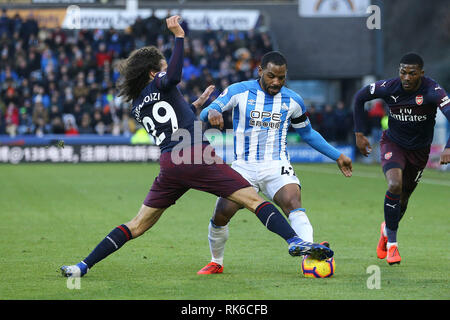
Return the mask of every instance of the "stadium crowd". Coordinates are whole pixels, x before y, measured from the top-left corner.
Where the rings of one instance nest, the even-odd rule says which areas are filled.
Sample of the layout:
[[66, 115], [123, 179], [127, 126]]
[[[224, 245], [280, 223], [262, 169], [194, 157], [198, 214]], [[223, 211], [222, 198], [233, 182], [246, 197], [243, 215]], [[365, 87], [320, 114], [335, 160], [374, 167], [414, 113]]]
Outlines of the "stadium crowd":
[[[9, 19], [4, 8], [0, 17], [0, 134], [17, 135], [33, 135], [58, 134], [75, 135], [88, 133], [97, 134], [130, 135], [136, 130], [135, 123], [129, 114], [130, 106], [116, 95], [115, 83], [119, 76], [116, 65], [119, 60], [127, 57], [132, 50], [147, 45], [156, 45], [169, 59], [174, 38], [169, 35], [162, 20], [154, 16], [143, 19], [138, 17], [133, 25], [122, 31], [113, 29], [105, 30], [72, 30], [40, 28], [31, 15], [25, 19], [17, 14]], [[184, 22], [183, 27], [186, 31], [184, 64], [182, 80], [179, 86], [188, 101], [194, 101], [208, 85], [213, 84], [217, 87], [210, 99], [215, 98], [228, 84], [257, 77], [257, 67], [263, 54], [274, 49], [269, 35], [264, 28], [256, 28], [247, 32], [239, 31], [228, 32], [208, 30], [195, 34], [189, 31], [188, 25]], [[345, 142], [349, 139], [352, 126], [351, 111], [340, 102], [335, 106], [309, 106], [309, 114], [314, 127], [329, 141]], [[225, 114], [225, 128], [231, 128], [231, 114]]]

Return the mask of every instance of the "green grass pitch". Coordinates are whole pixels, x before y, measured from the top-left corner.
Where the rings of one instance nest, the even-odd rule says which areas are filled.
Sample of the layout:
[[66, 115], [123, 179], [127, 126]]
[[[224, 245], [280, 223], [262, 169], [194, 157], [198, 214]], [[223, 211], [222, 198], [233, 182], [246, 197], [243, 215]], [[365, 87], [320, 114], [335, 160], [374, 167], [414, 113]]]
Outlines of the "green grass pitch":
[[[449, 273], [450, 262], [449, 241], [450, 173], [427, 169], [410, 202], [408, 210], [400, 225], [398, 237], [402, 263], [398, 266], [388, 266], [386, 262], [376, 258], [375, 248], [378, 240], [386, 184], [379, 166], [355, 164], [353, 178], [343, 178], [336, 165], [303, 164], [294, 166], [302, 184], [302, 201], [315, 230], [315, 241], [328, 240], [335, 252], [336, 275], [329, 279], [306, 279], [300, 273], [300, 259], [289, 256], [286, 243], [276, 235], [266, 230], [252, 212], [241, 210], [230, 223], [230, 234], [225, 253], [225, 269], [222, 275], [200, 276], [195, 273], [210, 260], [206, 229], [215, 203], [215, 196], [191, 190], [163, 214], [159, 222], [140, 238], [129, 242], [121, 249], [98, 264], [83, 278], [74, 290], [59, 273], [59, 266], [79, 262], [116, 226], [134, 217], [159, 170], [158, 164], [86, 164], [70, 165], [35, 164], [31, 165], [0, 165], [1, 190], [0, 195], [0, 299], [78, 299], [247, 300], [276, 300], [419, 299], [450, 300]], [[373, 288], [373, 276], [378, 276], [380, 286]]]

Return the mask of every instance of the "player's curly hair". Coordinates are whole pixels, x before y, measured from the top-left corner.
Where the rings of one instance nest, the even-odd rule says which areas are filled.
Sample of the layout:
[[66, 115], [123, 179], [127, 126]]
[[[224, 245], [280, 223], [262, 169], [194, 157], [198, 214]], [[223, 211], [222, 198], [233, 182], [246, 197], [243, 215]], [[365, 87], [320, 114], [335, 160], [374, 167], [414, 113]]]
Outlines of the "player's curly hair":
[[122, 96], [125, 101], [131, 101], [139, 97], [140, 93], [149, 82], [149, 75], [150, 71], [161, 71], [161, 60], [165, 59], [164, 55], [154, 46], [147, 46], [133, 51], [128, 58], [121, 60], [118, 64], [118, 70], [120, 73], [120, 77], [117, 84], [119, 91], [118, 96]]

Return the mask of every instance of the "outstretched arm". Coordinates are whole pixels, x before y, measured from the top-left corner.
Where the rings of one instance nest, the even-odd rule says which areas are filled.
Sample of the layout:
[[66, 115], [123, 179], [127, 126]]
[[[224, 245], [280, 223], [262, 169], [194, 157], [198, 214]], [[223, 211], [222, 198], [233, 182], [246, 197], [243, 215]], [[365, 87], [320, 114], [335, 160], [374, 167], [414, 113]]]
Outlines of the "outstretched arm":
[[185, 34], [182, 28], [179, 23], [180, 16], [172, 16], [168, 18], [167, 17], [166, 21], [168, 29], [174, 34], [175, 38], [175, 42], [172, 54], [166, 70], [161, 72], [156, 75], [156, 84], [159, 89], [164, 90], [177, 85], [181, 80], [183, 63], [184, 55], [184, 38]]

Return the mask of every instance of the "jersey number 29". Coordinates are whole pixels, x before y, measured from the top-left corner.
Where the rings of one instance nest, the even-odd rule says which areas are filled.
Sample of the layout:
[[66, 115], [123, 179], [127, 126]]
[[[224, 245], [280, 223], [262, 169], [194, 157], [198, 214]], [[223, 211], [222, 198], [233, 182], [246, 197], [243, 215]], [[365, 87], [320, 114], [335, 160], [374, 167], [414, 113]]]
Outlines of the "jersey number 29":
[[[166, 138], [166, 134], [163, 132], [158, 133], [158, 129], [161, 129], [161, 125], [167, 123], [169, 120], [171, 123], [172, 133], [178, 130], [178, 122], [175, 111], [171, 105], [165, 101], [159, 101], [153, 105], [152, 112], [153, 119], [156, 121], [156, 125], [150, 116], [146, 116], [141, 120], [147, 132], [152, 135], [155, 139], [156, 145], [160, 145], [164, 140]], [[162, 117], [159, 112], [162, 108], [165, 112], [165, 113]]]

